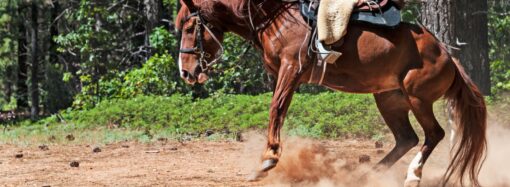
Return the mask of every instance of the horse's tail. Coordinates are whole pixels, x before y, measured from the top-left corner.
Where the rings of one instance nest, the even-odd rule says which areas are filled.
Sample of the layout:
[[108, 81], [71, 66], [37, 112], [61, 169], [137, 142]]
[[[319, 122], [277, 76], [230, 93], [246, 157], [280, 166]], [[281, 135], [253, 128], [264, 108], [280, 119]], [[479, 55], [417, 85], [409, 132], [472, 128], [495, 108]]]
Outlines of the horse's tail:
[[456, 73], [454, 81], [445, 96], [453, 110], [452, 112], [456, 123], [456, 128], [458, 133], [456, 133], [457, 141], [452, 151], [455, 150], [454, 154], [445, 174], [444, 186], [452, 176], [460, 181], [461, 186], [467, 174], [473, 186], [480, 186], [478, 179], [478, 175], [482, 165], [486, 157], [487, 144], [486, 140], [487, 114], [486, 106], [483, 96], [477, 87], [468, 76], [457, 59], [452, 59], [456, 67]]

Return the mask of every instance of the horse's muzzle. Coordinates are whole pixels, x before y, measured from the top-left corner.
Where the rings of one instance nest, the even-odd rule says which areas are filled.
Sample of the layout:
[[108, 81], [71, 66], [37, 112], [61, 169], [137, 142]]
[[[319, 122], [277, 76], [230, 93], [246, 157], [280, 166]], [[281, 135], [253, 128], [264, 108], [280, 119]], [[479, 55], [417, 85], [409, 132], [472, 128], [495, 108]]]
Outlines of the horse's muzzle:
[[184, 79], [187, 84], [194, 85], [197, 81], [196, 77], [191, 73], [189, 73], [189, 72], [185, 70], [181, 70], [181, 73], [180, 74], [182, 79]]
[[181, 74], [181, 76], [188, 84], [193, 85], [197, 82], [200, 84], [202, 84], [208, 80], [209, 78], [207, 74], [203, 72], [201, 67], [196, 67], [194, 73], [191, 73], [186, 70], [181, 70], [180, 76]]

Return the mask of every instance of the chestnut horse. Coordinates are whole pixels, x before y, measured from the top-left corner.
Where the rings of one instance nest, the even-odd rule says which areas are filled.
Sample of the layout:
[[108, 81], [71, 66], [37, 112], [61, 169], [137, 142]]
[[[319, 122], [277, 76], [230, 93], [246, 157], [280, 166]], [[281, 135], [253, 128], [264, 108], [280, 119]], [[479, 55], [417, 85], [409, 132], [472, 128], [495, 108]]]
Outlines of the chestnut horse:
[[[421, 179], [423, 166], [436, 146], [446, 134], [433, 114], [433, 103], [444, 96], [448, 101], [453, 110], [457, 141], [451, 160], [443, 179], [443, 186], [448, 181], [462, 184], [467, 178], [472, 185], [479, 186], [478, 175], [486, 153], [486, 110], [484, 98], [457, 61], [452, 58], [442, 44], [425, 28], [405, 22], [393, 29], [375, 27], [365, 24], [351, 23], [342, 45], [334, 47], [335, 51], [344, 53], [334, 64], [327, 66], [321, 82], [311, 81], [334, 90], [355, 93], [373, 93], [378, 108], [385, 121], [394, 135], [396, 146], [376, 165], [377, 169], [390, 167], [412, 148], [418, 144], [419, 140], [409, 121], [408, 112], [412, 111], [424, 131], [425, 141], [419, 152], [410, 164], [405, 182], [405, 186], [418, 186]], [[299, 85], [310, 81], [316, 62], [313, 54], [308, 54], [308, 45], [311, 29], [300, 14], [298, 4], [274, 0], [182, 0], [183, 5], [176, 19], [177, 28], [181, 31], [180, 55], [178, 60], [181, 77], [190, 84], [206, 82], [208, 69], [221, 58], [223, 48], [221, 43], [225, 32], [232, 32], [251, 42], [262, 52], [265, 69], [277, 79], [270, 107], [267, 146], [263, 154], [259, 176], [275, 167], [282, 153], [281, 146], [280, 132], [293, 95]]]

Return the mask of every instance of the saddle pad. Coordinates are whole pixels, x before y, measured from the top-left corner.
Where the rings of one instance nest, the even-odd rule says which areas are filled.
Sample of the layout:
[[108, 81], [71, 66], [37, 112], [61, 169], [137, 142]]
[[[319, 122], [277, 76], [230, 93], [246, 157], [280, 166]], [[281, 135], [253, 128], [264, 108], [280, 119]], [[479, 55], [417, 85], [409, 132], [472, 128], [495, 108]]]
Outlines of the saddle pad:
[[332, 44], [338, 41], [345, 35], [347, 31], [346, 31], [350, 18], [353, 9], [358, 2], [358, 0], [321, 0], [318, 10], [318, 19], [317, 26], [318, 40], [328, 45]]
[[[359, 22], [366, 23], [378, 26], [392, 28], [398, 26], [401, 21], [401, 17], [400, 8], [392, 1], [379, 12], [353, 12], [350, 18], [350, 21], [355, 22]], [[309, 7], [309, 0], [300, 0], [300, 7], [302, 16], [308, 21], [309, 25], [313, 28], [315, 28], [317, 23], [317, 10]]]

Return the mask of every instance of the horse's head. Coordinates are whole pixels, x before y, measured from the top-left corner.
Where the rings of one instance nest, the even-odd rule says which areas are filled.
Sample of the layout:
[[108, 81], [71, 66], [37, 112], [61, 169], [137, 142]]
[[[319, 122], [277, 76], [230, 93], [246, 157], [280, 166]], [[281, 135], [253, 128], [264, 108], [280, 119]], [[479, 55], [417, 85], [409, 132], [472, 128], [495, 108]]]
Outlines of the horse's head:
[[195, 5], [192, 0], [182, 0], [181, 3], [186, 4], [180, 10], [176, 20], [177, 28], [181, 32], [179, 60], [178, 58], [180, 75], [188, 84], [201, 83], [205, 82], [208, 78], [207, 73], [211, 65], [219, 61], [223, 52], [223, 47], [221, 43], [223, 39], [224, 33], [222, 30], [214, 26], [204, 19], [200, 7]]

